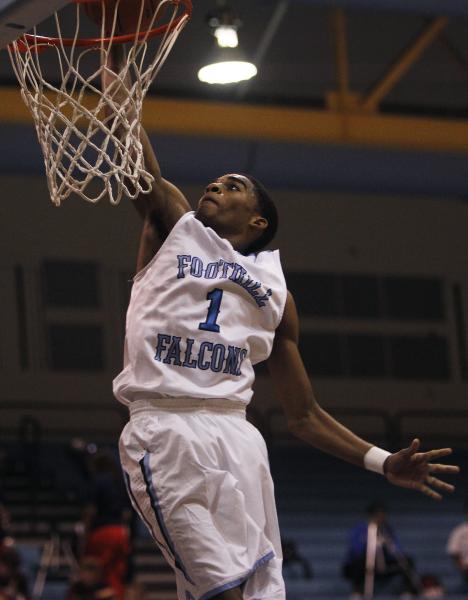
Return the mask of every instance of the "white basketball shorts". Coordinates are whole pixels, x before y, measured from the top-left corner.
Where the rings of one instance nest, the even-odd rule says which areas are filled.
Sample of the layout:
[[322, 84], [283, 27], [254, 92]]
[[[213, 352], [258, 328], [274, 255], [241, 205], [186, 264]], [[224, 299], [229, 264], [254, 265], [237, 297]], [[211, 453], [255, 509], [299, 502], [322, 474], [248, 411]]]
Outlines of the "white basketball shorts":
[[285, 600], [285, 592], [282, 574], [282, 554], [273, 488], [265, 442], [256, 428], [246, 421], [244, 407], [224, 400], [175, 399], [165, 400], [138, 400], [130, 406], [131, 417], [120, 438], [120, 454], [128, 490], [132, 503], [175, 572], [179, 600], [208, 600], [227, 590], [241, 586], [244, 600]]

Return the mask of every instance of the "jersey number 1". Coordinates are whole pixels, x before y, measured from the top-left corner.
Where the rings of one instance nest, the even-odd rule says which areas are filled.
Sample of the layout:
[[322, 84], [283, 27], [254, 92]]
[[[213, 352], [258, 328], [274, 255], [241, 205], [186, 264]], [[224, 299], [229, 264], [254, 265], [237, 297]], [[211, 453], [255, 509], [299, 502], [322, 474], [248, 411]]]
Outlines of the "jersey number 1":
[[221, 304], [223, 296], [223, 290], [217, 288], [207, 294], [207, 299], [211, 301], [208, 311], [206, 322], [199, 324], [199, 329], [201, 330], [214, 332], [219, 333], [220, 331], [220, 326], [216, 322], [218, 318]]

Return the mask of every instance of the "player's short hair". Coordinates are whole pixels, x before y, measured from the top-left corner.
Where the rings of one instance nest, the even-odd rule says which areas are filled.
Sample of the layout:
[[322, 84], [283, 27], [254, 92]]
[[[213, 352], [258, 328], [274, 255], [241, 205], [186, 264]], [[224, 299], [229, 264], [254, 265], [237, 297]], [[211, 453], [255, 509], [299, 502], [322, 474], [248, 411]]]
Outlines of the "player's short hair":
[[262, 233], [249, 247], [244, 250], [245, 255], [259, 252], [267, 246], [275, 237], [278, 229], [279, 219], [277, 209], [269, 193], [263, 184], [253, 176], [248, 174], [243, 174], [253, 185], [257, 199], [259, 214], [268, 221], [268, 226]]

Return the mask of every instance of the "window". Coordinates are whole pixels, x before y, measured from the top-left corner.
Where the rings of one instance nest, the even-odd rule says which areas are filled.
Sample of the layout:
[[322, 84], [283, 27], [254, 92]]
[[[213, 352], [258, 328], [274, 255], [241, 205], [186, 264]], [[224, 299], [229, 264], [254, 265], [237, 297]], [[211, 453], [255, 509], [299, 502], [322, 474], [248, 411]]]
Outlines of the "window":
[[98, 269], [96, 263], [88, 261], [69, 261], [49, 260], [42, 263], [42, 283], [44, 299], [46, 306], [60, 308], [65, 307], [81, 309], [99, 308], [100, 304], [98, 285]]
[[48, 358], [49, 366], [52, 370], [95, 371], [103, 370], [104, 366], [103, 333], [102, 328], [98, 325], [58, 324], [51, 324], [48, 326], [49, 348], [49, 354]]
[[305, 334], [301, 336], [300, 347], [301, 354], [308, 372], [313, 375], [327, 377], [340, 376], [344, 374], [344, 370], [342, 356], [342, 340], [338, 334]]
[[395, 380], [435, 380], [444, 381], [450, 379], [450, 369], [448, 345], [446, 338], [438, 335], [424, 336], [387, 336], [368, 334], [356, 334], [344, 335], [329, 333], [305, 334], [301, 337], [300, 350], [306, 369], [311, 376], [332, 377], [391, 378]]
[[393, 377], [399, 379], [418, 379], [441, 380], [448, 380], [450, 376], [449, 357], [447, 340], [443, 337], [434, 335], [423, 337], [406, 337], [402, 336], [390, 338], [389, 342], [390, 344], [393, 368]]
[[445, 310], [443, 298], [442, 282], [436, 279], [407, 277], [385, 277], [384, 284], [387, 317], [398, 319], [425, 320], [442, 320], [445, 315]]
[[374, 318], [381, 317], [382, 313], [380, 304], [378, 279], [375, 277], [362, 275], [343, 275], [342, 281], [344, 312], [344, 317], [359, 318]]
[[386, 373], [384, 341], [384, 336], [374, 335], [355, 334], [346, 336], [347, 348], [347, 360], [350, 377], [385, 377]]
[[377, 275], [355, 275], [348, 274], [291, 272], [287, 274], [287, 284], [295, 298], [299, 314], [304, 317], [363, 319], [389, 319], [439, 321], [445, 319], [445, 311], [442, 280], [435, 278], [399, 276], [388, 276], [380, 279]]
[[103, 318], [99, 288], [99, 271], [97, 263], [91, 261], [50, 259], [42, 262], [41, 279], [46, 321], [47, 365], [49, 369], [56, 371], [102, 371], [105, 367], [104, 330], [102, 323]]
[[288, 287], [294, 296], [299, 314], [303, 316], [316, 316], [329, 317], [338, 316], [339, 312], [338, 293], [338, 276], [332, 274], [288, 273], [287, 278]]

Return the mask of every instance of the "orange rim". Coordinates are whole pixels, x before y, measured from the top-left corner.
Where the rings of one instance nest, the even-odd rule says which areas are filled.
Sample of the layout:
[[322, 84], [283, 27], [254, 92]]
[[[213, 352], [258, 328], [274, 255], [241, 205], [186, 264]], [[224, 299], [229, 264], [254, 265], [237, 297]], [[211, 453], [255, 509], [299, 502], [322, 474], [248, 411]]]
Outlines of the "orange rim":
[[[43, 36], [38, 36], [31, 34], [25, 34], [17, 41], [20, 51], [36, 46], [41, 46], [90, 47], [113, 43], [120, 44], [148, 39], [161, 35], [173, 30], [186, 18], [190, 18], [192, 14], [192, 0], [171, 0], [171, 4], [184, 7], [184, 14], [177, 18], [170, 24], [164, 25], [145, 31], [137, 33], [106, 37], [88, 38], [58, 38]], [[101, 0], [72, 0], [77, 4], [89, 4], [101, 2]], [[26, 42], [22, 41], [24, 38]]]

